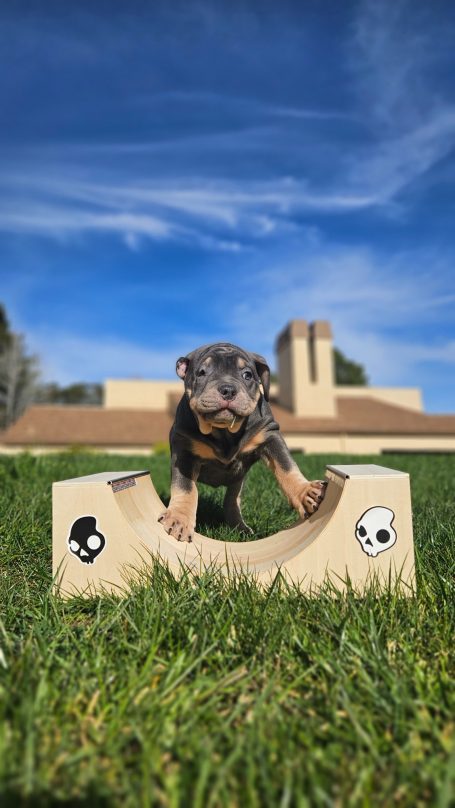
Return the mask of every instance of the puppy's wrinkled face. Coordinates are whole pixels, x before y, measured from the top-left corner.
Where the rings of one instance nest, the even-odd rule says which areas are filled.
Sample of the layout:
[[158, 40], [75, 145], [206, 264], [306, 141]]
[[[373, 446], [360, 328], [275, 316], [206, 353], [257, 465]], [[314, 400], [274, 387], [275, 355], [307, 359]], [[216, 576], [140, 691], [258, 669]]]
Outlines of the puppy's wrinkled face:
[[196, 416], [201, 432], [208, 434], [215, 428], [226, 428], [233, 433], [239, 430], [244, 420], [255, 410], [261, 394], [260, 386], [262, 382], [265, 397], [268, 397], [270, 371], [264, 359], [255, 354], [251, 354], [236, 346], [224, 343], [220, 343], [210, 346], [206, 346], [177, 361], [177, 373], [185, 382], [185, 392], [188, 397], [190, 406]]

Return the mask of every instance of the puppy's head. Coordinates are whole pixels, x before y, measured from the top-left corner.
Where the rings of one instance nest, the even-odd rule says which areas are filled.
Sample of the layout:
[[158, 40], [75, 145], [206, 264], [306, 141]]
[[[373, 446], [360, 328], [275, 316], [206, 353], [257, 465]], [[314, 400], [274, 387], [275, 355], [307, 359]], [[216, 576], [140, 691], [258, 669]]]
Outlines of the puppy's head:
[[197, 419], [200, 431], [205, 434], [209, 434], [213, 428], [226, 428], [232, 432], [237, 432], [245, 419], [255, 410], [261, 395], [260, 385], [262, 384], [264, 398], [268, 400], [270, 380], [270, 370], [265, 359], [259, 355], [250, 353], [237, 346], [227, 343], [218, 343], [204, 346], [177, 360], [176, 369], [178, 376], [184, 380], [186, 393], [191, 408]]

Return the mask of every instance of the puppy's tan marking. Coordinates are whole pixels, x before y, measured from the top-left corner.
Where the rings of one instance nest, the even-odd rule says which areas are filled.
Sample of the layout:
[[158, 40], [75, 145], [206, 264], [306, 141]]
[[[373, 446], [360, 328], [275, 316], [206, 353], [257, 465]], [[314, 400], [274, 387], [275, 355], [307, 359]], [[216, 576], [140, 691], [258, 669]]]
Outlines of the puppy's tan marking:
[[255, 450], [256, 448], [264, 443], [266, 436], [265, 430], [261, 430], [251, 438], [242, 448], [240, 453], [247, 453]]
[[206, 421], [204, 417], [199, 414], [196, 408], [197, 404], [197, 400], [196, 402], [194, 398], [189, 401], [190, 407], [196, 418], [198, 422], [199, 429], [202, 434], [210, 434], [212, 431], [212, 425]]
[[216, 455], [212, 448], [206, 444], [200, 441], [192, 440], [191, 442], [192, 452], [196, 455], [202, 458], [207, 459], [216, 459]]
[[241, 357], [238, 357], [237, 361], [237, 365], [239, 369], [243, 369], [246, 365], [247, 364], [245, 360]]
[[200, 414], [196, 413], [199, 429], [202, 434], [207, 434], [205, 435], [211, 434], [212, 430], [212, 424], [206, 421], [204, 417], [199, 415]]

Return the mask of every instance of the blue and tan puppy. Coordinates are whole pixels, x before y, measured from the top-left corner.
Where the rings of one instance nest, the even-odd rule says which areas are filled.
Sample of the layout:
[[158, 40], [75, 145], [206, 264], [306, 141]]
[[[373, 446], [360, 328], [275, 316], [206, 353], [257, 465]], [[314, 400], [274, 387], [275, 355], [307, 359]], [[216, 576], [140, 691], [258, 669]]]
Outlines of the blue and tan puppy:
[[250, 467], [261, 458], [272, 470], [285, 495], [303, 519], [317, 511], [325, 493], [325, 483], [321, 481], [310, 482], [303, 476], [290, 454], [268, 403], [270, 379], [270, 370], [264, 358], [228, 343], [217, 343], [201, 347], [176, 362], [177, 375], [184, 380], [185, 392], [179, 403], [170, 436], [172, 465], [171, 497], [168, 508], [159, 519], [168, 533], [180, 541], [191, 541], [195, 527], [198, 496], [196, 480], [215, 486], [227, 486], [224, 502], [224, 512], [227, 524], [251, 534], [251, 530], [243, 521], [240, 508], [240, 496], [244, 478]]

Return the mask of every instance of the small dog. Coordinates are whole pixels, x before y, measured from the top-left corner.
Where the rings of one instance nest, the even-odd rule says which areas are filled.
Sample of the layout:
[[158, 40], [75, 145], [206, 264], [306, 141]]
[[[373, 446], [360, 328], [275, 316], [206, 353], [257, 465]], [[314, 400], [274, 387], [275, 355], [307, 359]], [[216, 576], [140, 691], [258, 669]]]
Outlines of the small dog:
[[159, 518], [168, 534], [180, 541], [191, 542], [195, 527], [198, 496], [196, 480], [215, 486], [227, 486], [224, 502], [224, 513], [227, 524], [246, 533], [253, 533], [243, 520], [240, 508], [240, 496], [246, 473], [257, 460], [262, 459], [271, 469], [288, 500], [303, 519], [316, 512], [325, 494], [326, 483], [322, 481], [307, 481], [292, 458], [269, 406], [270, 370], [264, 358], [229, 343], [217, 343], [204, 346], [177, 360], [176, 369], [178, 376], [184, 380], [185, 393], [179, 403], [170, 435], [172, 473], [171, 496], [168, 508]]

